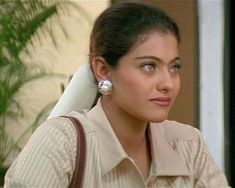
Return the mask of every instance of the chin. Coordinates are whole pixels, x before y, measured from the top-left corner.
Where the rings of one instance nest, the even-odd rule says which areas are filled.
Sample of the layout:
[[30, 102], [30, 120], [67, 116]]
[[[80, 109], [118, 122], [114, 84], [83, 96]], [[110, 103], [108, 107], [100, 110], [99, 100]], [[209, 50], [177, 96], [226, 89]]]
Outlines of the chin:
[[166, 118], [161, 118], [163, 119], [151, 120], [149, 121], [152, 123], [160, 123], [166, 120]]
[[167, 116], [158, 117], [160, 116], [153, 118], [149, 118], [149, 122], [158, 123], [165, 121], [167, 118]]
[[164, 113], [162, 114], [156, 114], [158, 115], [155, 114], [151, 117], [149, 117], [149, 122], [158, 123], [165, 121], [168, 117], [168, 113]]

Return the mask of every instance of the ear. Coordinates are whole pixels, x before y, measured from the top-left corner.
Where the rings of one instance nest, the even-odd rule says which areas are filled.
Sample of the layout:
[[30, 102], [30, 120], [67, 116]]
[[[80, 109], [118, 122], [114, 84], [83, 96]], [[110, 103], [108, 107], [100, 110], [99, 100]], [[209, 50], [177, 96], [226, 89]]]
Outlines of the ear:
[[95, 58], [94, 56], [91, 63], [93, 71], [98, 82], [102, 80], [109, 80], [111, 72], [110, 66], [107, 64], [104, 58], [100, 56], [96, 56]]

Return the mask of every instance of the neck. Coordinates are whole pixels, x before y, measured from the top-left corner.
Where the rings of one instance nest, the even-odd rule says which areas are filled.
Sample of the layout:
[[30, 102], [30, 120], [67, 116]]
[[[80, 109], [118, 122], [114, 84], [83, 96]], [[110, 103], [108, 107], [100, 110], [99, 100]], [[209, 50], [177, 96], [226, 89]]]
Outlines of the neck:
[[114, 131], [122, 146], [129, 156], [134, 155], [135, 151], [136, 153], [140, 147], [144, 147], [146, 144], [146, 130], [148, 122], [146, 121], [141, 120], [122, 110], [115, 105], [109, 102], [104, 99], [102, 99], [102, 104], [106, 115]]

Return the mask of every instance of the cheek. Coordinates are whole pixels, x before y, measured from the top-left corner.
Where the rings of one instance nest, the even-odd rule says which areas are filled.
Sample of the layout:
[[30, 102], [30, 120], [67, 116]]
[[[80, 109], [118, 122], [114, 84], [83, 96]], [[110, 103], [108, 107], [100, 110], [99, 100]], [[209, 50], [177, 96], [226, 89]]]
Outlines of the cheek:
[[142, 94], [142, 96], [145, 89], [147, 83], [134, 74], [126, 74], [124, 75], [120, 75], [116, 78], [118, 78], [115, 83], [114, 87], [116, 87], [115, 90], [119, 93], [121, 92], [126, 94], [126, 96], [130, 96], [129, 95], [133, 97], [138, 96]]
[[123, 90], [121, 91], [126, 93], [131, 92], [136, 89], [137, 89], [138, 85], [138, 82], [136, 80], [132, 79], [129, 78], [131, 77], [120, 77], [123, 79], [119, 79], [119, 81], [117, 83], [117, 89], [119, 90]]
[[181, 86], [181, 82], [180, 77], [178, 77], [175, 82], [175, 94], [177, 97], [180, 90]]

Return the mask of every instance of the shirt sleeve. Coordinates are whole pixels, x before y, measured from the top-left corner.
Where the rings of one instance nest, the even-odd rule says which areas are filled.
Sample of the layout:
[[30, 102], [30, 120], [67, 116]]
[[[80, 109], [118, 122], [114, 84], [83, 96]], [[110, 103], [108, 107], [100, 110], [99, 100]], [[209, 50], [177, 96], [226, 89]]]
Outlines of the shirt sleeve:
[[198, 151], [195, 160], [195, 168], [194, 174], [195, 178], [194, 187], [197, 188], [224, 188], [228, 188], [229, 186], [227, 182], [226, 178], [224, 174], [216, 165], [211, 155], [210, 154], [207, 146], [203, 139], [202, 134], [196, 129], [195, 129], [198, 135]]
[[76, 148], [76, 132], [74, 128], [67, 119], [59, 117], [61, 118], [50, 119], [43, 123], [34, 133], [20, 154], [8, 170], [5, 177], [5, 183], [4, 188], [8, 188], [12, 187], [17, 188], [58, 188], [62, 188], [68, 187], [70, 181], [72, 177], [75, 164]]

